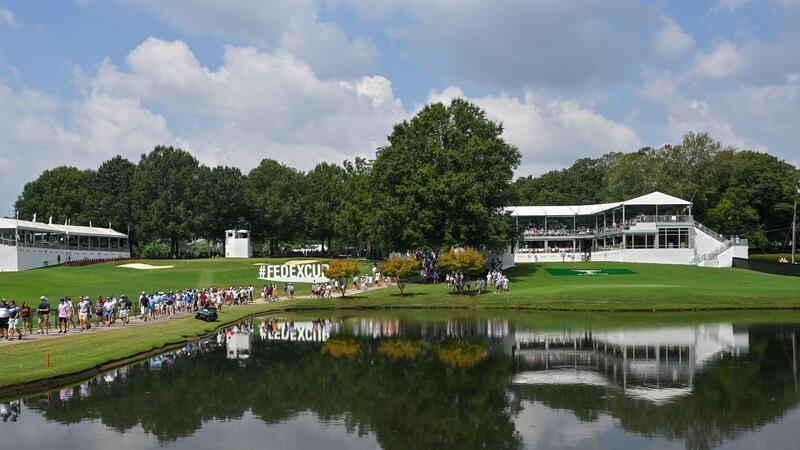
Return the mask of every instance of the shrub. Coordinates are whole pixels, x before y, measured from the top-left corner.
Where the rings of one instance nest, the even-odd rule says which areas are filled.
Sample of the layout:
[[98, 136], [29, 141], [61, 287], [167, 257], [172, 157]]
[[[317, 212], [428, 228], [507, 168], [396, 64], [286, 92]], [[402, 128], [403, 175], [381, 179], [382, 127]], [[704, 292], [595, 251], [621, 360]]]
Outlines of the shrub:
[[330, 261], [329, 266], [323, 271], [326, 277], [332, 280], [337, 280], [339, 283], [339, 289], [341, 292], [341, 296], [344, 297], [349, 280], [354, 276], [359, 274], [359, 266], [357, 262], [350, 260], [335, 259]]
[[395, 279], [402, 296], [408, 278], [418, 275], [421, 265], [419, 261], [409, 257], [392, 257], [379, 263], [379, 268], [382, 275], [391, 277]]
[[150, 242], [138, 245], [135, 249], [137, 255], [147, 258], [156, 259], [168, 258], [170, 255], [170, 247], [168, 244], [158, 241], [152, 241]]

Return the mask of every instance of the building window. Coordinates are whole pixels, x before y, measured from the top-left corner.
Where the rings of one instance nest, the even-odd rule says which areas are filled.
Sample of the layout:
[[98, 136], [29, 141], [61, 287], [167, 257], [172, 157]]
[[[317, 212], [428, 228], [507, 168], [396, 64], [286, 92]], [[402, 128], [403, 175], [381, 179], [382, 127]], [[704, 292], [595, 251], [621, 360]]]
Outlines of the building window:
[[689, 228], [661, 228], [659, 231], [659, 248], [689, 248]]

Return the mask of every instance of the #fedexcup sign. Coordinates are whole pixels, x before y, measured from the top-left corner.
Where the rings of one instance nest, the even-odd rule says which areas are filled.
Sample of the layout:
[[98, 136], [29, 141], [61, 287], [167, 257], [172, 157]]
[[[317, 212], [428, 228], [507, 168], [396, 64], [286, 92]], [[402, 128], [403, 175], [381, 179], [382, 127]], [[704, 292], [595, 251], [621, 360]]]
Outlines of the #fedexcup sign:
[[326, 282], [330, 280], [324, 275], [324, 269], [329, 266], [326, 264], [312, 263], [314, 264], [283, 264], [279, 265], [271, 264], [261, 264], [259, 270], [258, 279], [283, 282], [311, 283], [314, 282]]

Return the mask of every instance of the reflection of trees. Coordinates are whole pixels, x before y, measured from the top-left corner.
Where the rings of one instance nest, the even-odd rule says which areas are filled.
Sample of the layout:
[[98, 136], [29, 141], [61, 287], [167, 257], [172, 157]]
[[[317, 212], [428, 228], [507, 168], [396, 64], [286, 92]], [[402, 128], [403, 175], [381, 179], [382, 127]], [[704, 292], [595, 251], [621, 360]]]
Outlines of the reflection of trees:
[[756, 429], [778, 419], [797, 404], [799, 399], [791, 364], [792, 350], [791, 342], [773, 333], [763, 334], [750, 332], [749, 352], [735, 360], [728, 358], [714, 363], [695, 378], [691, 394], [677, 398], [668, 403], [659, 405], [627, 396], [620, 390], [602, 387], [573, 385], [537, 386], [516, 386], [512, 389], [523, 399], [541, 402], [551, 408], [572, 410], [580, 420], [596, 420], [599, 414], [605, 413], [617, 418], [624, 429], [650, 436], [658, 436], [684, 440], [688, 449], [707, 449], [720, 445], [723, 440], [736, 438], [746, 431]]
[[[92, 383], [89, 397], [76, 395], [62, 404], [55, 392], [51, 406], [41, 411], [47, 419], [68, 424], [95, 418], [115, 430], [126, 431], [138, 424], [162, 441], [170, 441], [193, 434], [208, 420], [239, 418], [248, 410], [267, 423], [277, 423], [304, 411], [313, 411], [324, 420], [342, 419], [351, 432], [373, 432], [383, 448], [518, 448], [522, 444], [511, 420], [519, 405], [509, 401], [506, 394], [511, 365], [506, 355], [495, 353], [470, 369], [445, 366], [438, 358], [434, 348], [424, 343], [412, 344], [423, 349], [414, 363], [380, 354], [376, 341], [360, 341], [362, 352], [354, 358], [337, 358], [321, 353], [321, 345], [316, 343], [254, 342], [250, 363], [243, 368], [226, 359], [223, 351], [190, 358], [178, 358], [158, 370], [150, 370], [144, 365], [132, 367], [113, 383]], [[28, 407], [38, 409], [34, 400]]]

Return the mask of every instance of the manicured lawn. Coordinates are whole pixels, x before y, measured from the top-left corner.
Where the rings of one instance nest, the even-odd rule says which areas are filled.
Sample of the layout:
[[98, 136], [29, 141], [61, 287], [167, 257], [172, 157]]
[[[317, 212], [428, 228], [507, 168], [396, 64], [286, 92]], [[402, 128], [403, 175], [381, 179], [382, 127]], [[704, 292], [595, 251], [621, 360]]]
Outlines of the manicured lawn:
[[[379, 314], [369, 309], [412, 308], [457, 308], [468, 314], [480, 314], [482, 309], [527, 309], [563, 311], [641, 311], [635, 314], [611, 314], [607, 312], [557, 313], [523, 315], [511, 310], [485, 313], [529, 321], [531, 326], [560, 326], [580, 320], [597, 325], [616, 326], [622, 321], [626, 324], [664, 322], [679, 324], [708, 320], [708, 313], [642, 313], [654, 311], [741, 309], [800, 308], [800, 278], [766, 274], [738, 269], [723, 269], [643, 264], [610, 263], [522, 264], [509, 271], [511, 292], [478, 296], [452, 295], [444, 284], [410, 284], [401, 298], [396, 287], [366, 292], [351, 292], [346, 298], [320, 299], [299, 299], [281, 303], [251, 305], [223, 310], [220, 320], [229, 323], [247, 315], [259, 313], [327, 315], [334, 314]], [[146, 263], [176, 265], [173, 269], [145, 271], [117, 268], [115, 263], [81, 267], [60, 267], [17, 273], [0, 273], [0, 296], [31, 301], [43, 293], [53, 299], [62, 295], [135, 294], [140, 291], [251, 284], [258, 286], [256, 260], [220, 260], [187, 261], [142, 261]], [[105, 363], [130, 357], [208, 332], [219, 326], [186, 318], [144, 327], [114, 330], [4, 346], [0, 348], [0, 387], [41, 380], [88, 370]], [[548, 273], [547, 268], [572, 269], [630, 269], [635, 274], [617, 275], [554, 276]], [[797, 312], [770, 312], [770, 321], [785, 316], [797, 321]], [[434, 318], [443, 313], [429, 310], [408, 313]], [[44, 354], [51, 352], [52, 368], [44, 368]], [[724, 312], [734, 318], [750, 312]], [[298, 295], [307, 294], [307, 286], [298, 286]], [[362, 261], [364, 272], [368, 271], [371, 263]]]
[[118, 262], [76, 267], [61, 266], [0, 274], [0, 297], [12, 299], [37, 303], [41, 294], [46, 296], [52, 301], [68, 294], [74, 299], [81, 295], [87, 295], [91, 297], [126, 294], [133, 299], [142, 291], [151, 292], [159, 290], [174, 290], [191, 288], [243, 286], [252, 284], [260, 289], [261, 281], [257, 279], [258, 269], [257, 262], [280, 263], [287, 259], [230, 259], [218, 258], [195, 260], [140, 260], [132, 262], [156, 265], [172, 265], [174, 268], [155, 270], [141, 270], [116, 267], [126, 263]]
[[[520, 264], [509, 272], [511, 281], [510, 292], [477, 296], [452, 295], [444, 284], [434, 285], [410, 284], [406, 290], [407, 296], [400, 297], [396, 288], [356, 294], [344, 301], [303, 300], [295, 302], [296, 307], [405, 307], [526, 308], [560, 310], [591, 310], [595, 311], [626, 310], [646, 311], [659, 310], [783, 308], [800, 308], [800, 278], [765, 274], [741, 269], [725, 269], [688, 266], [596, 262], [584, 263]], [[546, 268], [595, 269], [630, 269], [636, 273], [629, 275], [585, 276], [554, 276], [547, 273]]]

